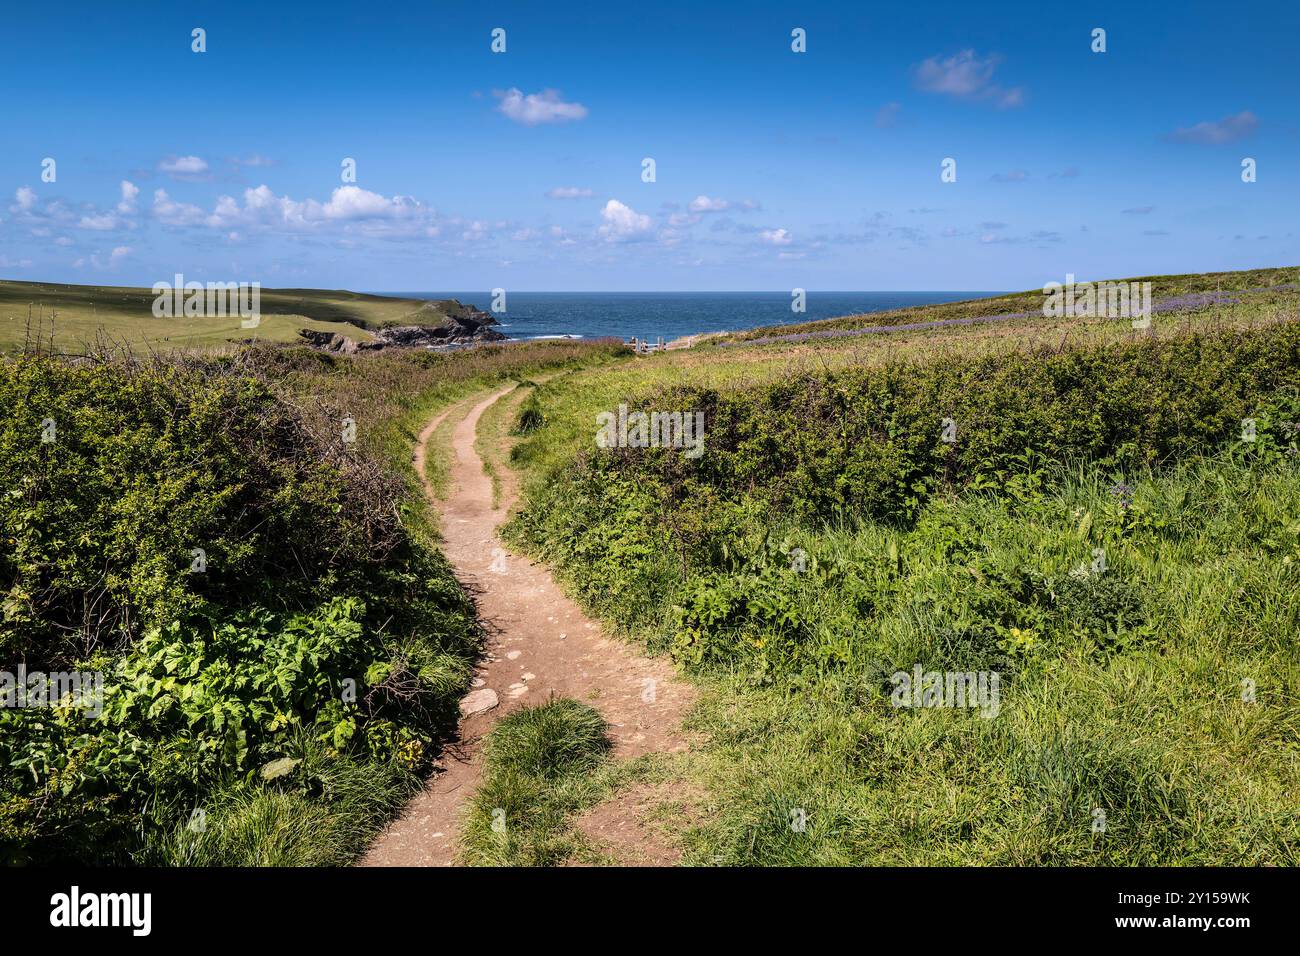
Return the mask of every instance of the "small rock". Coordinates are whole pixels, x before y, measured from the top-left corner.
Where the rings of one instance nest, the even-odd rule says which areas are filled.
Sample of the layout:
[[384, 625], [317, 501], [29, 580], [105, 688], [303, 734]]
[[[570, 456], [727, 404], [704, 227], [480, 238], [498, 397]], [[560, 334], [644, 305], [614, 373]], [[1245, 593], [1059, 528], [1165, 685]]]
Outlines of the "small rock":
[[487, 711], [498, 706], [499, 701], [497, 693], [489, 687], [471, 692], [461, 700], [460, 707], [462, 715], [469, 716]]
[[561, 640], [566, 640], [567, 638], [567, 633], [562, 632], [559, 636], [560, 641]]
[[522, 674], [521, 680], [526, 682], [535, 678], [535, 674], [531, 672], [526, 672]]
[[506, 656], [508, 660], [514, 660], [520, 657], [522, 652], [518, 650], [513, 650], [508, 652]]

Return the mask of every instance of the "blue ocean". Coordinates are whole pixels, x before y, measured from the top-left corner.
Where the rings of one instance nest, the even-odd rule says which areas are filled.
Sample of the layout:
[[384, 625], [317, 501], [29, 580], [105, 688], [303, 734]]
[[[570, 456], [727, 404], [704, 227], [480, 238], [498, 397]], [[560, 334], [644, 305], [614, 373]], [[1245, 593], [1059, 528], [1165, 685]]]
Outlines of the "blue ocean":
[[[809, 292], [806, 296], [806, 311], [801, 314], [792, 313], [790, 292], [553, 293], [549, 292], [507, 292], [505, 313], [496, 315], [502, 332], [511, 338], [576, 337], [587, 338], [607, 336], [666, 342], [684, 336], [708, 332], [745, 330], [760, 326], [779, 325], [928, 304], [934, 304], [1002, 294], [994, 292]], [[488, 312], [493, 301], [490, 292], [474, 292], [391, 292], [387, 294], [426, 299], [453, 298]]]

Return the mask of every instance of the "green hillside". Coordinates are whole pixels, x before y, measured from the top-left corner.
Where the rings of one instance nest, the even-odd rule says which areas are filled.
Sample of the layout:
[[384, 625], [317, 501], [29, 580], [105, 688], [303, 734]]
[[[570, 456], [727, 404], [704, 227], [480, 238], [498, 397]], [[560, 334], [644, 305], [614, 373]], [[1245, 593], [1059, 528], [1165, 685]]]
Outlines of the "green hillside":
[[261, 322], [257, 330], [243, 329], [237, 316], [156, 318], [153, 314], [154, 292], [143, 288], [0, 281], [0, 353], [21, 349], [28, 337], [53, 345], [57, 351], [78, 354], [102, 338], [134, 348], [217, 348], [251, 338], [269, 342], [293, 342], [302, 328], [337, 332], [362, 341], [372, 338], [368, 330], [397, 325], [439, 325], [464, 307], [452, 300], [432, 302], [422, 300], [364, 294], [343, 290], [261, 289]]

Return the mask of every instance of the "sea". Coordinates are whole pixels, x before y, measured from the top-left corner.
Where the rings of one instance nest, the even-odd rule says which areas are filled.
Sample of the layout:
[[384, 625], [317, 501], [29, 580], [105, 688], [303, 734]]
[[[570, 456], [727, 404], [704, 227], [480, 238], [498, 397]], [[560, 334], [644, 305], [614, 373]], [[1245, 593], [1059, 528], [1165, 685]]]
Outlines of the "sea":
[[[746, 330], [761, 326], [783, 325], [911, 306], [933, 304], [1004, 294], [997, 292], [948, 291], [918, 292], [807, 292], [804, 313], [793, 313], [791, 292], [657, 292], [653, 293], [541, 292], [511, 292], [506, 293], [505, 313], [495, 313], [501, 332], [514, 339], [614, 337], [654, 342], [661, 338], [665, 343], [684, 336], [710, 332]], [[452, 298], [485, 311], [491, 311], [491, 292], [388, 292], [383, 294], [434, 300]]]

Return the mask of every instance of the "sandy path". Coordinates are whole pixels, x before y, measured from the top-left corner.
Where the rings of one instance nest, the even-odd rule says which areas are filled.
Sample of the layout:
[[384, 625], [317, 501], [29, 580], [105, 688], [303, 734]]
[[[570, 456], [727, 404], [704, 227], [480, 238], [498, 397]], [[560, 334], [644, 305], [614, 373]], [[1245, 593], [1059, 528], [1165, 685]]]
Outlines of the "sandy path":
[[482, 683], [471, 690], [470, 700], [494, 691], [499, 704], [461, 720], [458, 740], [447, 743], [439, 768], [403, 813], [376, 841], [361, 861], [362, 865], [454, 865], [462, 812], [480, 777], [478, 755], [481, 738], [501, 716], [520, 706], [545, 702], [552, 694], [580, 699], [599, 709], [610, 723], [615, 757], [626, 758], [649, 752], [686, 749], [679, 721], [695, 696], [691, 687], [678, 679], [668, 663], [639, 656], [628, 645], [605, 637], [600, 628], [561, 592], [546, 568], [507, 551], [495, 534], [513, 502], [507, 497], [515, 482], [503, 482], [503, 501], [493, 509], [491, 482], [473, 445], [482, 412], [513, 390], [511, 386], [478, 401], [471, 400], [441, 413], [422, 430], [415, 451], [415, 465], [429, 497], [434, 498], [424, 469], [428, 442], [441, 423], [472, 403], [468, 415], [453, 428], [449, 496], [440, 509], [444, 551], [462, 585], [472, 594], [488, 636], [486, 657], [476, 672]]

